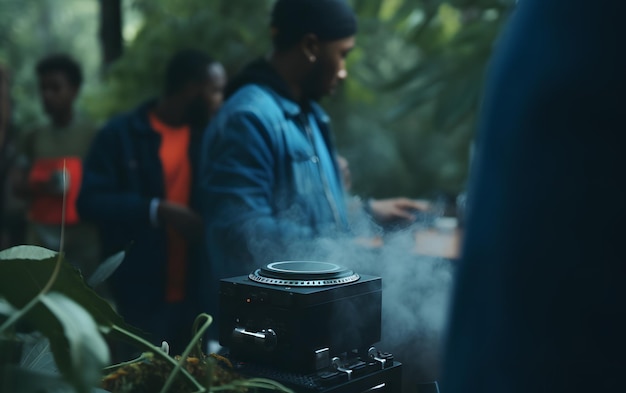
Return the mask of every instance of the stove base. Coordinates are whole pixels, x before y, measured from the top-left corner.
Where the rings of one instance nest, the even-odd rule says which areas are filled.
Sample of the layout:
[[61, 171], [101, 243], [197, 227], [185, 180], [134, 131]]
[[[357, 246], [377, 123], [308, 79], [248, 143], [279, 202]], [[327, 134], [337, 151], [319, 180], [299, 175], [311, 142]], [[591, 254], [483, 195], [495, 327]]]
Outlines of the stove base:
[[250, 363], [241, 363], [233, 362], [236, 371], [245, 376], [271, 379], [281, 383], [299, 393], [362, 393], [366, 392], [377, 393], [401, 393], [402, 367], [401, 363], [394, 361], [392, 365], [382, 369], [375, 369], [373, 364], [370, 369], [357, 372], [348, 380], [347, 374], [331, 370], [324, 370], [316, 373], [304, 374], [287, 372], [268, 367]]

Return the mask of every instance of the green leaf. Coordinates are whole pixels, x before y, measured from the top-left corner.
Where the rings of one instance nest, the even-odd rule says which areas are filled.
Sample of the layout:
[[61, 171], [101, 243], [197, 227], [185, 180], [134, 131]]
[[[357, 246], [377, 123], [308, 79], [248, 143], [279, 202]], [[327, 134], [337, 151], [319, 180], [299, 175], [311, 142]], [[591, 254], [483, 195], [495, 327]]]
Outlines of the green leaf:
[[121, 251], [111, 256], [101, 263], [88, 280], [88, 285], [95, 288], [96, 287], [110, 277], [121, 264], [125, 257], [125, 251]]
[[59, 375], [45, 372], [37, 371], [16, 367], [8, 367], [4, 369], [0, 369], [0, 392], [38, 393], [76, 393], [75, 389]]
[[54, 251], [41, 247], [37, 246], [21, 245], [0, 251], [0, 260], [15, 260], [19, 259], [36, 260], [44, 260], [54, 258], [58, 253]]
[[[3, 251], [0, 255], [0, 294], [15, 307], [21, 308], [38, 295], [52, 274], [57, 260], [56, 253], [39, 247], [31, 246], [20, 246]], [[114, 324], [140, 335], [142, 334], [139, 330], [126, 324], [121, 316], [115, 312], [107, 301], [102, 298], [92, 289], [87, 286], [79, 272], [71, 265], [63, 261], [59, 274], [50, 290], [62, 293], [76, 302], [88, 311], [98, 324], [109, 327]], [[36, 260], [36, 257], [44, 258], [47, 254], [48, 258]], [[4, 258], [5, 254], [11, 258]]]
[[19, 334], [18, 337], [23, 342], [22, 357], [20, 363], [21, 367], [27, 369], [35, 371], [46, 372], [53, 374], [59, 374], [59, 370], [55, 363], [49, 340], [38, 332], [33, 334]]
[[63, 335], [67, 348], [67, 352], [60, 348], [58, 340], [51, 342], [55, 350], [55, 358], [61, 370], [69, 379], [79, 392], [87, 392], [99, 382], [102, 368], [109, 362], [109, 352], [107, 344], [101, 335], [94, 320], [88, 312], [77, 303], [60, 293], [52, 292], [42, 296], [41, 301], [59, 322], [63, 329]]
[[[4, 298], [0, 298], [0, 315], [2, 315], [7, 316], [16, 312], [17, 310], [8, 302]], [[2, 319], [4, 318], [0, 318], [0, 322]]]

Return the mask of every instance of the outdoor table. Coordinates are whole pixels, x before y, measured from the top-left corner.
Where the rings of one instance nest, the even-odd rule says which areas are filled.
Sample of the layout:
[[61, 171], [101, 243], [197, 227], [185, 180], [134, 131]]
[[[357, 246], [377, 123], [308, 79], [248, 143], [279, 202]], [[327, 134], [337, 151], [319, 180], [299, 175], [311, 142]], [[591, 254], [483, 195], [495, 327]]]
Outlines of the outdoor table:
[[428, 256], [441, 257], [449, 259], [457, 259], [460, 257], [462, 238], [462, 231], [460, 228], [444, 229], [434, 228], [429, 228], [419, 229], [414, 232], [415, 240], [415, 245], [414, 252], [419, 255], [424, 255]]

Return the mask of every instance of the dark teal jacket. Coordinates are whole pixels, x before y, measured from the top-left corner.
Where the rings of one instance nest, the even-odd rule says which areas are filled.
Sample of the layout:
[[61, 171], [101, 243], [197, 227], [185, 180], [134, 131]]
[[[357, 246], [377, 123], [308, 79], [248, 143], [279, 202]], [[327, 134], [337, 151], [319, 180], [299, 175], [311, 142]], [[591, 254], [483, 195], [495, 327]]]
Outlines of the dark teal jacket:
[[[143, 309], [160, 307], [165, 301], [166, 275], [166, 231], [162, 228], [153, 227], [149, 218], [149, 205], [152, 198], [164, 198], [165, 192], [162, 167], [159, 156], [160, 137], [150, 126], [148, 113], [155, 102], [151, 101], [143, 104], [133, 111], [115, 118], [108, 122], [96, 136], [84, 164], [84, 174], [77, 206], [82, 219], [96, 223], [100, 230], [104, 254], [108, 255], [128, 248], [126, 259], [110, 279], [116, 299], [127, 309]], [[195, 301], [203, 297], [197, 294], [201, 287], [199, 270], [204, 262], [202, 246], [192, 247], [188, 263], [188, 299]], [[195, 184], [201, 130], [192, 130], [189, 156], [192, 166], [192, 184]], [[191, 206], [197, 206], [197, 192], [193, 188]]]

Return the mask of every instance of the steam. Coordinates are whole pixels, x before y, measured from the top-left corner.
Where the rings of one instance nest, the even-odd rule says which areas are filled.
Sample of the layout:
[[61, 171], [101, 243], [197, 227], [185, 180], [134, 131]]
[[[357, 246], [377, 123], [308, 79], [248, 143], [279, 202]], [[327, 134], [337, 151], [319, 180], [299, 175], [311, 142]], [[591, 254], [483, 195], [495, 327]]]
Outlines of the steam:
[[453, 262], [444, 259], [417, 255], [415, 248], [415, 226], [384, 237], [384, 246], [378, 249], [367, 249], [353, 245], [347, 246], [344, 241], [332, 242], [325, 239], [320, 246], [327, 260], [343, 265], [360, 274], [368, 274], [382, 277], [383, 283], [382, 333], [380, 349], [393, 352], [383, 346], [389, 346], [395, 349], [403, 349], [407, 346], [418, 352], [420, 345], [437, 346], [445, 326], [452, 281]]
[[[454, 262], [447, 259], [417, 255], [416, 249], [415, 231], [426, 224], [419, 221], [410, 227], [384, 236], [384, 247], [370, 249], [346, 244], [347, 240], [331, 241], [325, 240], [320, 242], [320, 248], [328, 260], [347, 267], [360, 274], [367, 274], [381, 277], [383, 282], [382, 303], [382, 327], [381, 342], [375, 346], [380, 350], [393, 353], [396, 359], [403, 363], [405, 384], [415, 383], [419, 380], [429, 380], [436, 379], [439, 372], [438, 368], [452, 285]], [[377, 235], [381, 231], [370, 223], [367, 227], [355, 228], [365, 235]], [[362, 225], [365, 221], [362, 216], [359, 221]]]
[[[318, 239], [317, 244], [317, 253], [314, 258], [334, 262], [347, 267], [360, 274], [367, 274], [381, 277], [383, 282], [382, 301], [382, 327], [381, 342], [376, 345], [379, 350], [393, 353], [396, 359], [403, 363], [405, 384], [415, 383], [419, 380], [437, 379], [443, 332], [445, 328], [452, 283], [454, 262], [443, 258], [421, 256], [417, 254], [415, 233], [432, 225], [434, 218], [423, 215], [410, 227], [383, 235], [382, 247], [367, 248], [357, 244], [351, 239]], [[361, 211], [357, 214], [353, 211], [352, 224], [355, 234], [364, 238], [369, 238], [382, 235], [382, 229], [374, 225], [366, 214]]]
[[[349, 236], [340, 236], [320, 238], [312, 242], [295, 243], [285, 254], [303, 259], [333, 262], [346, 267], [362, 275], [372, 275], [381, 277], [383, 282], [382, 301], [382, 333], [381, 342], [375, 345], [379, 350], [393, 353], [396, 359], [403, 363], [405, 380], [409, 379], [411, 383], [416, 383], [419, 378], [436, 379], [442, 339], [451, 291], [454, 262], [441, 258], [421, 256], [416, 253], [415, 230], [432, 225], [433, 217], [422, 217], [410, 227], [383, 235], [381, 228], [373, 224], [368, 216], [360, 209], [350, 209], [352, 230], [354, 234], [362, 239], [370, 239], [383, 236], [384, 245], [380, 247], [369, 247]], [[263, 245], [259, 244], [251, 251], [259, 251]]]

